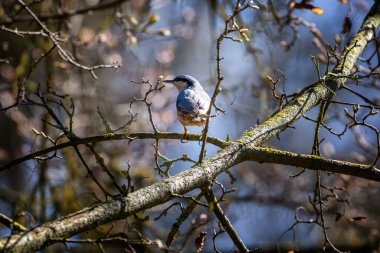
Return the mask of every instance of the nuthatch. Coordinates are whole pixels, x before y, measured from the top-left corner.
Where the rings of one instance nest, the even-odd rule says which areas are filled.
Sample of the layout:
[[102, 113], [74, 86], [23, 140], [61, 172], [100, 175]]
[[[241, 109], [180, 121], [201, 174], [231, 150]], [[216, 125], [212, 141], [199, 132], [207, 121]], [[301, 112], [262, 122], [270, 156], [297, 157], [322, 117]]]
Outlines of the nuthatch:
[[204, 90], [200, 83], [194, 78], [188, 75], [180, 75], [171, 80], [164, 80], [165, 83], [171, 83], [175, 85], [179, 92], [176, 102], [177, 114], [178, 119], [183, 126], [185, 133], [184, 137], [189, 133], [186, 126], [202, 126], [205, 124], [207, 116], [207, 111], [210, 105], [211, 100], [208, 94]]

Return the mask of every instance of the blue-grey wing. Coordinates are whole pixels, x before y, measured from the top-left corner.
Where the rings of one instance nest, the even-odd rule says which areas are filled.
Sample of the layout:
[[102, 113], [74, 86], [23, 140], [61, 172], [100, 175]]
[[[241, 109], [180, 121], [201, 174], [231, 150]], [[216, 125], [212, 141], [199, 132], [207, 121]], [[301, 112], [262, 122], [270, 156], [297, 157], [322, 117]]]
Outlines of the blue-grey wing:
[[184, 113], [192, 114], [197, 116], [205, 114], [207, 112], [209, 104], [210, 104], [210, 99], [208, 95], [203, 90], [199, 91], [191, 89], [185, 89], [180, 92], [177, 98], [176, 106], [178, 110]]
[[178, 111], [189, 114], [197, 115], [199, 110], [196, 101], [190, 97], [184, 95], [186, 94], [183, 93], [181, 91], [177, 98], [176, 106]]

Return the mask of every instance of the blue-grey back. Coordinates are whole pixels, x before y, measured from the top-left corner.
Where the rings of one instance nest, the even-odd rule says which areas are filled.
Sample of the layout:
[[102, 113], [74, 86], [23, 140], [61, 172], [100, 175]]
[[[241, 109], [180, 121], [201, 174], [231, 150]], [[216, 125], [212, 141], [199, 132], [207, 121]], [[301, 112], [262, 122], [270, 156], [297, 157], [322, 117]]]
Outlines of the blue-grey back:
[[203, 90], [202, 86], [198, 83], [196, 84], [199, 84], [191, 87], [188, 87], [183, 90], [178, 94], [177, 99], [176, 105], [178, 110], [184, 113], [192, 114], [197, 116], [206, 114], [210, 104], [210, 98], [207, 93]]

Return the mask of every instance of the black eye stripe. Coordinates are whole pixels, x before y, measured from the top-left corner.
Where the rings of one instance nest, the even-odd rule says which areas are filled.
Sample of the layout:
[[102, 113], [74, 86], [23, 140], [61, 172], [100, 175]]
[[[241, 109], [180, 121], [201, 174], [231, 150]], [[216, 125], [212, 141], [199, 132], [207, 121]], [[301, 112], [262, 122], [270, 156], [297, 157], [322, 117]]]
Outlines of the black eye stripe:
[[179, 82], [183, 82], [189, 85], [193, 85], [194, 84], [187, 79], [185, 78], [175, 78], [174, 81]]
[[175, 81], [179, 81], [186, 82], [188, 81], [184, 78], [177, 78], [175, 79], [173, 80]]
[[194, 86], [197, 82], [198, 81], [194, 78], [190, 76], [186, 75], [180, 75], [178, 76], [177, 76], [171, 81], [176, 82], [183, 82], [187, 84], [189, 86]]

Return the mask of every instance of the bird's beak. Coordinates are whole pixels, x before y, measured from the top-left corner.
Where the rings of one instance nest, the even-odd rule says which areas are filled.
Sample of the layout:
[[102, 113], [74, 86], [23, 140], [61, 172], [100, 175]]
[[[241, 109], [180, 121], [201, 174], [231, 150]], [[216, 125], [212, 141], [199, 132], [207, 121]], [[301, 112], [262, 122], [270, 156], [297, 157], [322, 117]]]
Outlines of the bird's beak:
[[163, 82], [168, 83], [173, 83], [175, 81], [173, 80], [163, 80]]

